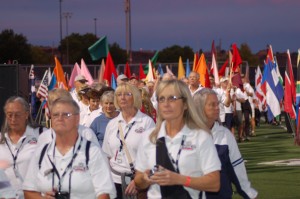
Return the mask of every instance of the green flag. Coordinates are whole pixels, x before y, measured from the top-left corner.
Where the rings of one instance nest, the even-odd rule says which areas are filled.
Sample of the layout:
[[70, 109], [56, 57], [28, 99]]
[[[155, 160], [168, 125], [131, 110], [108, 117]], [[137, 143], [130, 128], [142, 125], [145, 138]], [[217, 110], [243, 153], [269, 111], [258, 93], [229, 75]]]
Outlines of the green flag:
[[108, 46], [107, 37], [105, 36], [101, 38], [91, 46], [88, 49], [88, 50], [93, 61], [99, 60], [99, 59], [103, 57], [107, 57], [108, 51]]
[[[151, 57], [151, 61], [153, 68], [154, 68], [158, 58], [159, 51], [156, 51], [156, 52], [152, 58]], [[149, 64], [147, 64], [144, 69], [144, 73], [147, 74], [148, 74], [148, 72]]]

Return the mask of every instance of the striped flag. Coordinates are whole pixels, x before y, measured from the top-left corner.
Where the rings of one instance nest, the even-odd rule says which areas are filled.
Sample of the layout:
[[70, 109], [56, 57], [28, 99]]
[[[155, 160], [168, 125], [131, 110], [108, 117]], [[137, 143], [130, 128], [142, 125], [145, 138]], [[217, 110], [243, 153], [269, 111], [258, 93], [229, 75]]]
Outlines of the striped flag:
[[47, 99], [48, 97], [48, 88], [49, 82], [48, 75], [49, 71], [47, 69], [44, 74], [43, 78], [38, 89], [37, 93], [37, 97]]
[[285, 81], [284, 100], [284, 111], [290, 115], [291, 119], [295, 119], [296, 117], [296, 113], [294, 107], [296, 96], [296, 89], [295, 85], [293, 72], [290, 54], [289, 50], [287, 50], [287, 63], [285, 73]]
[[261, 87], [262, 78], [262, 74], [259, 66], [258, 65], [255, 75], [255, 94], [256, 96], [262, 104], [265, 104], [265, 95], [262, 90]]

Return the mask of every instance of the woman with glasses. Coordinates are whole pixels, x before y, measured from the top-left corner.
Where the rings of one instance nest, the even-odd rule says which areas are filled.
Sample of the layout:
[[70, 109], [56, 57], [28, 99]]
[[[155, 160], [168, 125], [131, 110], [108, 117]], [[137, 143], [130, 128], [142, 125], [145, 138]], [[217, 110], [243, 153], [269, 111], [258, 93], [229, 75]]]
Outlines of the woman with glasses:
[[241, 155], [237, 144], [235, 138], [228, 128], [227, 128], [219, 124], [219, 115], [220, 111], [219, 107], [219, 103], [217, 95], [213, 90], [207, 88], [203, 88], [202, 90], [197, 92], [193, 97], [198, 113], [203, 119], [206, 125], [211, 131], [214, 143], [217, 149], [219, 157], [221, 161], [222, 167], [220, 174], [221, 178], [221, 182], [220, 191], [216, 193], [208, 192], [205, 193], [207, 199], [222, 198], [232, 198], [233, 191], [231, 186], [232, 182], [235, 186], [238, 193], [244, 198], [257, 198], [257, 191], [252, 188], [247, 176], [246, 170], [243, 159]]
[[[22, 188], [21, 186], [25, 176], [28, 166], [31, 157], [37, 146], [37, 141], [39, 134], [40, 129], [34, 127], [30, 113], [30, 108], [28, 103], [24, 99], [20, 97], [15, 96], [8, 98], [4, 106], [4, 111], [5, 115], [4, 122], [2, 126], [0, 140], [0, 162], [6, 166], [5, 173], [9, 180], [11, 185], [18, 193], [18, 198], [24, 198]], [[41, 131], [43, 130], [41, 127]]]
[[198, 198], [202, 191], [218, 191], [220, 183], [220, 163], [210, 135], [206, 126], [202, 119], [198, 116], [191, 94], [186, 84], [179, 80], [169, 80], [160, 82], [156, 91], [158, 106], [158, 114], [156, 127], [146, 132], [138, 150], [136, 162], [136, 173], [135, 180], [137, 187], [142, 189], [149, 187], [148, 194], [148, 198]]
[[80, 110], [78, 105], [75, 101], [68, 98], [59, 98], [53, 102], [51, 110], [52, 128], [56, 135], [54, 139], [48, 144], [37, 149], [30, 163], [23, 186], [25, 198], [31, 199], [36, 198], [49, 198], [96, 199], [103, 199], [115, 197], [115, 188], [110, 173], [108, 164], [99, 147], [88, 141], [78, 133], [78, 127], [80, 118], [79, 114]]
[[117, 191], [117, 198], [123, 198], [123, 194], [128, 196], [135, 195], [137, 191], [132, 177], [135, 171], [135, 162], [138, 146], [142, 139], [144, 131], [155, 126], [153, 119], [140, 111], [142, 103], [139, 89], [128, 83], [122, 83], [116, 88], [114, 102], [116, 108], [120, 110], [120, 114], [109, 122], [106, 128], [102, 149], [107, 154], [112, 171], [112, 175]]

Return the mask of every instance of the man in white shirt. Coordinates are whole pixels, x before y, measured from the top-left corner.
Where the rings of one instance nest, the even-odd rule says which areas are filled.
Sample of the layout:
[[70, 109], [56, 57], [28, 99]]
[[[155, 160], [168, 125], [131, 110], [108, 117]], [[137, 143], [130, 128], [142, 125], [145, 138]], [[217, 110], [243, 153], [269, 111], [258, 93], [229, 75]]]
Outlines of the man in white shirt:
[[78, 93], [81, 88], [86, 85], [87, 80], [86, 79], [83, 75], [77, 75], [75, 78], [74, 83], [75, 87], [70, 93], [74, 101], [76, 101], [79, 105], [80, 98]]
[[189, 74], [189, 89], [191, 93], [192, 97], [197, 91], [199, 91], [203, 88], [200, 83], [200, 76], [197, 72], [193, 71]]

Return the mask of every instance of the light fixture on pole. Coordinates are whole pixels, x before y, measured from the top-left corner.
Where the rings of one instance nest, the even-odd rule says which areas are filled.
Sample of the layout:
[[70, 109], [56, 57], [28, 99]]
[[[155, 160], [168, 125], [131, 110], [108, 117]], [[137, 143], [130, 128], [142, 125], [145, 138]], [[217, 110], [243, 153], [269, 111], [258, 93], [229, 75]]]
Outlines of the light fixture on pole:
[[68, 35], [69, 37], [68, 30], [68, 19], [71, 18], [72, 14], [73, 13], [68, 12], [64, 12], [66, 13], [63, 13], [64, 18], [65, 16], [66, 22], [66, 44], [67, 56], [66, 54], [67, 60], [67, 66], [69, 63], [69, 44]]

